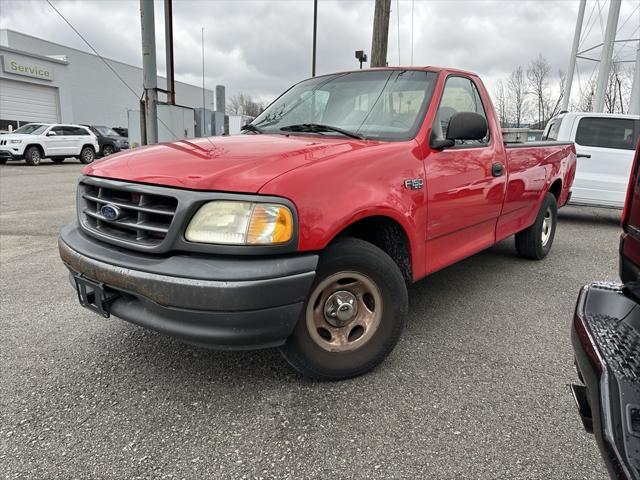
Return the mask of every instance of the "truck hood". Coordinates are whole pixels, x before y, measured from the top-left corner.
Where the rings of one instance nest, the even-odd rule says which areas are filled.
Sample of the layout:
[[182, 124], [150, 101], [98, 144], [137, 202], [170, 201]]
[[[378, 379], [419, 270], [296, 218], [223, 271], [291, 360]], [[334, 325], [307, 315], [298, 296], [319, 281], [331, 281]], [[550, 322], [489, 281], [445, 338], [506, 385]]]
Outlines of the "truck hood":
[[293, 135], [260, 135], [245, 134], [236, 136], [192, 139], [140, 148], [114, 155], [89, 165], [82, 171], [87, 175], [120, 180], [199, 190], [211, 190], [250, 193], [256, 193], [270, 180], [287, 172], [313, 162], [342, 155], [352, 151], [376, 145], [380, 142], [330, 137]]

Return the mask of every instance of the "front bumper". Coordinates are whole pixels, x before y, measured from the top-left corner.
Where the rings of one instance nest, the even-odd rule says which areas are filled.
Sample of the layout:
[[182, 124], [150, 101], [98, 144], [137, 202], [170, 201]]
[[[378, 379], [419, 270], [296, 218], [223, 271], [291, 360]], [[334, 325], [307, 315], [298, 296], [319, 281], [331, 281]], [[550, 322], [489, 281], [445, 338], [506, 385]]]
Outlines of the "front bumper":
[[108, 309], [113, 315], [133, 323], [177, 337], [188, 342], [220, 349], [244, 349], [261, 348], [281, 345], [292, 332], [300, 315], [314, 278], [318, 258], [315, 254], [263, 257], [242, 257], [192, 254], [156, 255], [134, 252], [100, 242], [84, 234], [75, 222], [63, 228], [59, 240], [60, 256], [70, 272], [103, 285], [110, 294]]
[[0, 149], [0, 157], [1, 159], [12, 160], [19, 160], [23, 158], [23, 154], [18, 154], [17, 152], [13, 152], [9, 150], [4, 149]]
[[577, 369], [585, 385], [571, 385], [575, 400], [586, 430], [594, 433], [611, 478], [630, 480], [640, 479], [640, 304], [624, 290], [622, 285], [603, 283], [594, 283], [584, 287], [579, 294], [571, 334]]

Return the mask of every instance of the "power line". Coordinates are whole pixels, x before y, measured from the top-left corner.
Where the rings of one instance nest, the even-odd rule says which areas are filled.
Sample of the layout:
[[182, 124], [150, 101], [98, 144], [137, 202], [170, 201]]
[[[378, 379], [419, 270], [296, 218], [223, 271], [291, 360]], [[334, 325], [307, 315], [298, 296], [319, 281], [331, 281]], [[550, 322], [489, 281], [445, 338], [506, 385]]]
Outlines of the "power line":
[[139, 100], [140, 97], [131, 86], [130, 87], [127, 83], [118, 73], [97, 51], [88, 41], [67, 19], [51, 2], [50, 0], [46, 0], [51, 7], [67, 24], [85, 43], [93, 52], [114, 74]]
[[[71, 23], [52, 3], [50, 0], [46, 0], [51, 7], [63, 20], [84, 42], [91, 50], [111, 71], [133, 94], [137, 100], [140, 100], [142, 96], [137, 93], [107, 61], [104, 57], [102, 57], [99, 53], [91, 44]], [[178, 138], [178, 137], [166, 123], [156, 114], [156, 120], [162, 124], [173, 137]], [[144, 113], [140, 112], [141, 116]]]

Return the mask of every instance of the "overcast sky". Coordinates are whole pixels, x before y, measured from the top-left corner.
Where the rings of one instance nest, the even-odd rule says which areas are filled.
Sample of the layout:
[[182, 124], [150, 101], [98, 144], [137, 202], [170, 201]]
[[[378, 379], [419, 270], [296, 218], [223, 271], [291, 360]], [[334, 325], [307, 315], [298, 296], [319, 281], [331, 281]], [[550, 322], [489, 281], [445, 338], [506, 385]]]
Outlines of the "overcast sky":
[[[392, 0], [388, 57], [389, 65], [411, 65], [411, 40], [413, 23], [413, 64], [451, 66], [475, 71], [485, 79], [491, 89], [498, 78], [505, 77], [519, 64], [525, 65], [540, 51], [556, 69], [566, 69], [578, 8], [578, 0], [541, 1], [527, 0], [473, 1], [415, 0], [412, 18], [412, 0]], [[201, 44], [201, 27], [205, 28], [205, 79], [208, 89], [220, 84], [226, 84], [229, 96], [241, 91], [264, 100], [270, 100], [292, 83], [310, 76], [313, 0], [189, 0], [174, 0], [175, 71], [177, 79], [198, 85], [202, 83]], [[54, 4], [103, 56], [141, 66], [139, 0], [51, 0]], [[323, 73], [356, 68], [355, 49], [370, 51], [374, 0], [319, 0], [317, 71]], [[0, 0], [0, 28], [8, 28], [81, 49], [88, 49], [44, 0]], [[602, 28], [597, 13], [602, 10], [602, 24], [606, 23], [607, 0], [587, 0], [585, 30], [590, 32], [583, 41], [583, 48], [601, 42]], [[640, 1], [623, 0], [618, 38], [640, 37]], [[164, 73], [163, 1], [156, 1], [156, 28], [159, 70]], [[622, 58], [634, 59], [634, 47], [620, 45], [615, 49]], [[582, 60], [580, 67], [584, 79], [592, 70], [594, 64]]]

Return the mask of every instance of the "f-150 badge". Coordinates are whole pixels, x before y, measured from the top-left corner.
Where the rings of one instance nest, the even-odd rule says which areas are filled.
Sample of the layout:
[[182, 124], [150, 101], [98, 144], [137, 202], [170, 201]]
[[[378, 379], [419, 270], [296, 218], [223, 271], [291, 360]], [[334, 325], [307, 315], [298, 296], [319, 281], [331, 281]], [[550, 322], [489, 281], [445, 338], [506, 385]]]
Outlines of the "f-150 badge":
[[404, 187], [407, 189], [415, 190], [423, 188], [424, 182], [422, 178], [416, 178], [414, 179], [408, 179], [404, 180]]

